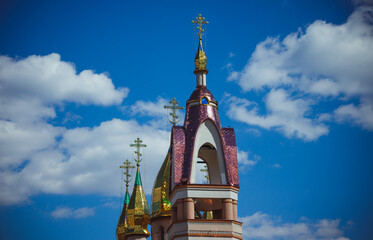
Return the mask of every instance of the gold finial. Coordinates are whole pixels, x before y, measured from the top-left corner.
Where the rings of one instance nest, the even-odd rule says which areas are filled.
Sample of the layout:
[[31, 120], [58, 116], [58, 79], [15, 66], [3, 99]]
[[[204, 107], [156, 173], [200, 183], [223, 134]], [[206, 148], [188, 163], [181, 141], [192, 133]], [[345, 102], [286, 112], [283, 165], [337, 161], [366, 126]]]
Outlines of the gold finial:
[[125, 165], [119, 167], [121, 168], [125, 168], [125, 170], [124, 174], [126, 178], [125, 178], [124, 182], [126, 183], [126, 187], [130, 186], [129, 185], [129, 182], [132, 180], [130, 179], [131, 175], [129, 174], [129, 170], [130, 168], [134, 168], [136, 167], [132, 166], [128, 159], [124, 162], [122, 163]]
[[171, 124], [176, 125], [174, 124], [178, 123], [177, 119], [180, 118], [176, 115], [176, 111], [178, 110], [182, 110], [185, 108], [181, 106], [178, 106], [179, 102], [175, 100], [177, 99], [176, 98], [172, 98], [172, 100], [168, 102], [172, 105], [166, 106], [168, 105], [164, 105], [164, 108], [167, 109], [171, 109], [171, 113], [170, 114], [172, 118], [172, 120], [169, 120]]
[[196, 16], [196, 20], [193, 20], [192, 23], [197, 24], [198, 24], [197, 29], [200, 31], [196, 34], [198, 35], [200, 40], [201, 40], [203, 35], [204, 35], [204, 29], [202, 27], [203, 24], [209, 24], [209, 22], [204, 20], [206, 19], [200, 15], [202, 14], [199, 14], [197, 18]]
[[211, 183], [210, 182], [209, 176], [209, 172], [207, 166], [208, 165], [204, 165], [204, 169], [199, 170], [202, 172], [205, 172], [205, 177], [207, 181], [207, 184]]
[[140, 158], [142, 155], [140, 152], [140, 148], [145, 147], [146, 147], [146, 145], [141, 143], [144, 142], [139, 138], [137, 138], [134, 142], [136, 143], [134, 144], [130, 144], [131, 147], [135, 147], [136, 149], [135, 154], [136, 152], [136, 156], [135, 160], [137, 164], [137, 168], [138, 167], [140, 166], [140, 162], [143, 160]]

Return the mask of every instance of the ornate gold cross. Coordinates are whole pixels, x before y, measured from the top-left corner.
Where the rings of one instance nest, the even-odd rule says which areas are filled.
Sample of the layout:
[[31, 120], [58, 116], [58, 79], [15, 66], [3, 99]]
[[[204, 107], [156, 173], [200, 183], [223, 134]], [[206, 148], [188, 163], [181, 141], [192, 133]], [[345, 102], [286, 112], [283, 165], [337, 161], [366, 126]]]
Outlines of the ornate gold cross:
[[200, 15], [202, 14], [199, 14], [197, 18], [196, 16], [196, 20], [193, 20], [192, 23], [197, 24], [198, 24], [197, 29], [200, 31], [196, 34], [198, 35], [200, 40], [201, 40], [203, 35], [204, 35], [204, 29], [202, 27], [203, 24], [209, 24], [209, 22], [204, 20], [206, 19]]
[[207, 183], [209, 183], [209, 175], [208, 171], [209, 172], [206, 164], [204, 167], [204, 169], [199, 170], [202, 172], [206, 172], [205, 177], [207, 179]]
[[135, 160], [137, 164], [137, 166], [140, 166], [140, 163], [142, 159], [140, 157], [143, 155], [140, 152], [140, 148], [145, 147], [146, 147], [146, 145], [141, 143], [144, 142], [139, 138], [137, 138], [134, 142], [136, 143], [134, 144], [130, 144], [131, 147], [135, 147], [136, 149], [136, 151], [135, 152], [137, 156], [136, 156]]
[[181, 106], [178, 106], [179, 102], [175, 100], [177, 99], [176, 98], [172, 98], [172, 100], [168, 102], [172, 105], [169, 106], [165, 105], [164, 108], [167, 109], [171, 109], [171, 113], [170, 114], [172, 118], [172, 122], [171, 120], [169, 120], [171, 124], [176, 125], [174, 124], [178, 123], [177, 119], [180, 118], [176, 115], [176, 111], [178, 110], [182, 110], [185, 108]]
[[124, 174], [126, 177], [127, 178], [123, 181], [126, 183], [126, 187], [130, 186], [129, 185], [129, 182], [132, 180], [130, 179], [131, 175], [129, 174], [129, 170], [130, 168], [134, 168], [136, 167], [132, 166], [128, 159], [124, 162], [122, 163], [125, 165], [119, 167], [121, 168], [125, 168], [125, 170]]

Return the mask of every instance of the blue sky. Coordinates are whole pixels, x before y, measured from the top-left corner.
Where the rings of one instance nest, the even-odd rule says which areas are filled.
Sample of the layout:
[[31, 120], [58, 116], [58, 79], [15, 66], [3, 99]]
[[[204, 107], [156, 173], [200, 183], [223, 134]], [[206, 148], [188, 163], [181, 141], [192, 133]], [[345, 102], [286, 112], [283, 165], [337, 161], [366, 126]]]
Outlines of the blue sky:
[[222, 125], [235, 127], [238, 146], [240, 175], [239, 218], [243, 221], [244, 239], [371, 239], [373, 235], [372, 145], [373, 135], [373, 14], [372, 1], [357, 0], [251, 1], [140, 1], [17, 1], [1, 0], [0, 5], [0, 239], [115, 239], [115, 229], [121, 210], [123, 187], [119, 165], [128, 158], [133, 160], [134, 154], [129, 145], [138, 136], [147, 144], [142, 165], [142, 178], [148, 198], [157, 171], [167, 152], [171, 127], [162, 106], [175, 96], [183, 106], [195, 87], [194, 60], [197, 43], [192, 21], [200, 12], [210, 23], [206, 30], [205, 48], [208, 59], [207, 86], [218, 101]]

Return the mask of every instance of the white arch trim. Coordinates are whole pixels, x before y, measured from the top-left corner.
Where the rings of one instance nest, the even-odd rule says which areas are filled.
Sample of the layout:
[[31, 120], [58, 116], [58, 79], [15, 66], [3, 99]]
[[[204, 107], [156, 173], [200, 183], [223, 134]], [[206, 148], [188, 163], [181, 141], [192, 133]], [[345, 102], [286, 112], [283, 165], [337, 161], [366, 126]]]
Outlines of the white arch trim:
[[193, 185], [195, 183], [196, 171], [196, 167], [198, 156], [199, 151], [202, 146], [206, 143], [212, 145], [216, 149], [217, 157], [217, 162], [213, 163], [209, 162], [204, 159], [207, 162], [210, 173], [218, 171], [221, 174], [218, 174], [218, 180], [210, 183], [215, 184], [227, 184], [226, 170], [222, 145], [221, 139], [218, 130], [212, 121], [208, 119], [202, 123], [198, 129], [196, 136], [194, 145], [193, 154], [191, 173], [190, 181]]

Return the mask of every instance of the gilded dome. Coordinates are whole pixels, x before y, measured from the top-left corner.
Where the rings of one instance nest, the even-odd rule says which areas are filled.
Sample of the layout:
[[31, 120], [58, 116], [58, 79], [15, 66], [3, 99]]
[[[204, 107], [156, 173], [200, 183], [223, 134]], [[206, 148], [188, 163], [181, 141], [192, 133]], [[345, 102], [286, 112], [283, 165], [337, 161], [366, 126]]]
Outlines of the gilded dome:
[[149, 209], [148, 205], [143, 188], [140, 174], [139, 167], [137, 167], [137, 171], [133, 191], [128, 205], [127, 212], [128, 229], [126, 235], [126, 236], [133, 235], [143, 235], [147, 237], [150, 235], [148, 229], [147, 231], [147, 227], [149, 220]]
[[170, 150], [169, 150], [165, 159], [159, 171], [153, 186], [152, 199], [151, 208], [152, 206], [152, 210], [151, 219], [159, 216], [171, 216], [171, 208], [169, 196], [170, 169], [171, 155]]

